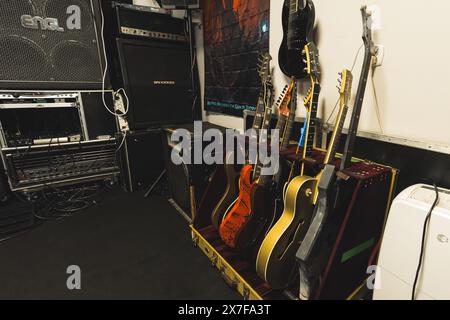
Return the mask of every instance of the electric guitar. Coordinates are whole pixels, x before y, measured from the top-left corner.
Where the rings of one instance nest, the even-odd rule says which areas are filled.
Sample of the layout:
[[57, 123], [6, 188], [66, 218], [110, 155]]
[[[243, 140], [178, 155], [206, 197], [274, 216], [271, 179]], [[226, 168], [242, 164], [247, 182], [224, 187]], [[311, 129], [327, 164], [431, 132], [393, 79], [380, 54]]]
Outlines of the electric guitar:
[[[287, 286], [291, 278], [295, 264], [295, 253], [298, 248], [299, 242], [304, 234], [304, 229], [311, 217], [313, 209], [313, 191], [316, 187], [316, 183], [314, 178], [306, 177], [303, 176], [292, 180], [287, 187], [284, 196], [284, 211], [279, 220], [268, 233], [261, 245], [257, 256], [256, 267], [258, 275], [268, 283], [275, 289], [283, 288]], [[317, 112], [319, 96], [321, 88], [319, 82], [320, 73], [318, 59], [318, 52], [314, 45], [311, 43], [306, 45], [303, 51], [307, 65], [307, 72], [310, 76], [311, 82], [311, 89], [305, 104], [307, 107], [308, 116], [305, 135], [305, 145], [303, 148], [303, 158], [309, 157], [313, 149], [315, 134]], [[310, 205], [302, 210], [297, 212], [298, 203], [306, 203]], [[300, 145], [297, 151], [300, 152]]]
[[305, 300], [311, 299], [321, 284], [320, 278], [326, 266], [333, 247], [326, 239], [336, 238], [339, 222], [336, 221], [330, 222], [330, 216], [339, 201], [340, 186], [346, 182], [345, 174], [341, 171], [351, 166], [354, 146], [368, 78], [373, 57], [375, 56], [375, 48], [372, 41], [371, 16], [367, 11], [367, 7], [363, 6], [361, 10], [363, 25], [363, 39], [365, 47], [365, 54], [350, 126], [343, 157], [340, 168], [340, 177], [337, 177], [335, 167], [331, 165], [326, 166], [319, 184], [319, 196], [315, 211], [314, 218], [304, 239], [296, 255], [299, 264], [300, 280], [300, 299]]
[[[225, 213], [236, 200], [239, 194], [239, 186], [240, 170], [237, 170], [236, 165], [234, 164], [235, 152], [231, 152], [226, 155], [225, 168], [227, 184], [225, 192], [220, 200], [215, 207], [211, 215], [212, 226], [218, 231]], [[270, 63], [272, 58], [268, 52], [260, 56], [258, 72], [261, 80], [261, 89], [257, 105], [256, 112], [252, 128], [258, 134], [263, 125], [263, 122], [266, 117], [266, 121], [270, 121], [268, 114], [268, 109], [270, 109], [272, 105], [273, 95], [273, 86], [271, 76]]]
[[[241, 171], [239, 196], [234, 205], [227, 211], [223, 220], [220, 226], [220, 236], [224, 243], [230, 247], [242, 252], [246, 252], [254, 244], [267, 221], [272, 219], [271, 214], [273, 214], [273, 177], [269, 176], [261, 175], [263, 164], [258, 160], [255, 165], [246, 165]], [[290, 107], [296, 83], [293, 79], [289, 86], [285, 87], [280, 97], [277, 102], [277, 106], [279, 110], [279, 118], [277, 124], [277, 129], [284, 133], [279, 146], [287, 145], [289, 138], [287, 136], [293, 125], [291, 120], [295, 118], [295, 109], [293, 118], [291, 118], [291, 112]], [[268, 129], [268, 123], [263, 123], [263, 129]]]
[[306, 64], [299, 58], [304, 47], [308, 43], [312, 40], [312, 35], [315, 19], [315, 8], [313, 2], [310, 0], [285, 0], [283, 8], [282, 18], [283, 30], [283, 39], [279, 51], [279, 64], [282, 71], [285, 75], [299, 79], [304, 79], [308, 74], [305, 72]]

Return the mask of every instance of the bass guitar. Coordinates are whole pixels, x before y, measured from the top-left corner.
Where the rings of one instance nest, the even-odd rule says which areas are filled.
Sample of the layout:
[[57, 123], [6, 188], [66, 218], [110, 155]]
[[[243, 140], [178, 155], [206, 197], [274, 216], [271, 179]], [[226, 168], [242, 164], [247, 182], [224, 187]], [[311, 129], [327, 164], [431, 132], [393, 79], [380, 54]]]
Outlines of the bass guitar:
[[[239, 194], [239, 186], [240, 170], [238, 170], [236, 164], [234, 164], [235, 156], [234, 152], [230, 152], [226, 157], [224, 167], [225, 167], [226, 179], [227, 183], [225, 192], [215, 207], [211, 215], [212, 226], [218, 231], [226, 212], [235, 202]], [[258, 134], [263, 126], [263, 121], [267, 113], [267, 109], [272, 106], [273, 96], [273, 86], [271, 76], [270, 63], [272, 58], [269, 53], [267, 53], [260, 55], [258, 72], [261, 80], [261, 88], [256, 110], [255, 116], [252, 128]]]
[[283, 39], [279, 51], [279, 65], [283, 73], [288, 76], [300, 79], [307, 77], [307, 73], [305, 72], [306, 64], [299, 58], [304, 47], [308, 43], [312, 40], [312, 36], [315, 20], [315, 8], [313, 2], [310, 0], [285, 0], [283, 8], [282, 18], [283, 30]]
[[[255, 242], [266, 221], [273, 219], [269, 216], [273, 213], [273, 177], [269, 176], [261, 175], [262, 163], [258, 160], [255, 166], [249, 165], [245, 166], [241, 172], [239, 196], [235, 203], [226, 213], [220, 228], [220, 235], [225, 244], [242, 252], [246, 252]], [[291, 84], [284, 89], [280, 98], [278, 99], [277, 104], [279, 111], [279, 119], [277, 124], [277, 128], [280, 132], [287, 133], [291, 130], [292, 124], [290, 120], [292, 112], [289, 107], [295, 90], [296, 81], [292, 80]], [[281, 145], [287, 144], [289, 139], [285, 134], [282, 138]], [[263, 129], [269, 128], [267, 127], [263, 123]]]
[[319, 192], [318, 201], [315, 209], [314, 218], [304, 239], [296, 255], [299, 264], [300, 280], [300, 299], [305, 300], [311, 299], [320, 286], [320, 278], [325, 268], [333, 247], [327, 239], [334, 238], [335, 240], [338, 230], [339, 222], [335, 221], [331, 222], [331, 216], [334, 209], [339, 201], [339, 190], [346, 180], [346, 175], [341, 171], [350, 167], [352, 163], [353, 150], [355, 142], [368, 78], [373, 57], [375, 56], [375, 47], [372, 41], [371, 18], [366, 6], [362, 6], [361, 10], [363, 25], [363, 39], [365, 47], [365, 54], [354, 107], [348, 135], [340, 167], [340, 171], [337, 175], [335, 166], [330, 165], [326, 166], [322, 177], [319, 184]]

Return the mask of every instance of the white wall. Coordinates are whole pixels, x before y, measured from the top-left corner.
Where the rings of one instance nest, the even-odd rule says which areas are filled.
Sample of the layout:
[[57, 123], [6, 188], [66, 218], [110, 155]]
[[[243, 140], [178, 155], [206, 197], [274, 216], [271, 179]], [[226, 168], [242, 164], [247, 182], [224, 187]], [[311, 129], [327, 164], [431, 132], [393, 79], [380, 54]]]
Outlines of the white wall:
[[[373, 0], [365, 4], [377, 6], [380, 10], [380, 29], [375, 31], [373, 37], [376, 44], [384, 45], [385, 50], [383, 65], [374, 72], [374, 81], [379, 103], [382, 132], [376, 116], [376, 106], [371, 81], [368, 82], [360, 126], [361, 131], [377, 133], [437, 145], [446, 149], [450, 148], [450, 42], [450, 20], [447, 15], [450, 10], [450, 2], [441, 0], [420, 1], [416, 0]], [[352, 65], [357, 51], [361, 44], [362, 25], [360, 7], [364, 2], [360, 0], [333, 1], [327, 0], [314, 0], [316, 8], [316, 26], [319, 32], [318, 47], [320, 52], [323, 76], [321, 81], [322, 89], [319, 116], [328, 118], [338, 97], [336, 86], [339, 71]], [[282, 37], [281, 15], [283, 0], [271, 0], [271, 13], [270, 51], [274, 59], [275, 71], [274, 75], [277, 95], [288, 80], [280, 71], [277, 64], [278, 50]], [[206, 121], [241, 129], [243, 125], [242, 119], [218, 115], [206, 115]], [[356, 93], [363, 55], [362, 50], [353, 73], [355, 77], [353, 86]], [[199, 38], [198, 48], [201, 74], [204, 69], [202, 43]], [[299, 115], [304, 115], [304, 109], [300, 107]]]

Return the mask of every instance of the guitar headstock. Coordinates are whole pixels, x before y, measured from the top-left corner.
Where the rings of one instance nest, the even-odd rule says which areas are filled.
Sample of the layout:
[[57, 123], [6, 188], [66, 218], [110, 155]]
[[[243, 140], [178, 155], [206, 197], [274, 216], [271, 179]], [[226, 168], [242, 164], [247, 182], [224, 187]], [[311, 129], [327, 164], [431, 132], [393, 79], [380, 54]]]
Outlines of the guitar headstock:
[[304, 56], [304, 61], [306, 64], [305, 72], [311, 77], [311, 81], [314, 83], [318, 83], [320, 78], [321, 72], [320, 73], [319, 53], [317, 48], [314, 43], [311, 42], [306, 45], [305, 46], [303, 52], [302, 52]]
[[289, 13], [291, 14], [295, 14], [299, 11], [304, 9], [306, 7], [307, 3], [308, 0], [290, 0], [289, 5]]
[[338, 81], [339, 83], [338, 89], [339, 91], [342, 106], [343, 105], [348, 105], [349, 101], [351, 97], [353, 78], [352, 72], [350, 70], [344, 69], [341, 74], [339, 72], [340, 77]]
[[264, 53], [262, 54], [261, 54], [258, 60], [258, 73], [263, 83], [268, 81], [270, 76], [270, 63], [272, 59], [271, 55], [268, 53]]
[[372, 38], [372, 13], [368, 10], [367, 6], [363, 6], [362, 5], [361, 10], [363, 25], [363, 36], [362, 36], [365, 46], [369, 49], [372, 54], [374, 54], [375, 48]]
[[295, 83], [295, 81], [291, 81], [290, 85], [286, 85], [281, 94], [278, 100], [276, 105], [278, 109], [280, 114], [284, 116], [289, 116], [290, 112], [291, 112], [290, 107], [290, 103], [292, 99]]

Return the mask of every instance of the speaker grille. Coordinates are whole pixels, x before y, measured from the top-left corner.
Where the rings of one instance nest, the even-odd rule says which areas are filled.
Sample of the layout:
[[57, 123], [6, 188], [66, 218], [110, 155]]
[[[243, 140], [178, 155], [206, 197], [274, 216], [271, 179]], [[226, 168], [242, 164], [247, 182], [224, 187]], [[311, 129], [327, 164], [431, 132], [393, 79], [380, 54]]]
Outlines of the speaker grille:
[[[102, 77], [102, 71], [100, 59], [101, 53], [93, 9], [91, 0], [0, 0], [0, 87], [24, 89], [92, 89], [101, 87]], [[56, 19], [63, 31], [53, 31], [45, 27], [45, 22], [47, 18]], [[22, 26], [22, 15], [27, 15], [37, 18], [32, 28]], [[80, 12], [79, 18], [81, 23], [81, 28], [71, 28], [71, 18], [76, 11]], [[67, 10], [71, 7], [76, 9], [75, 11]]]
[[[3, 79], [26, 79], [32, 81], [36, 81], [44, 79], [50, 80], [51, 74], [49, 73], [50, 67], [49, 61], [45, 51], [35, 42], [28, 38], [17, 36], [8, 36], [4, 37], [0, 37], [0, 58], [2, 62], [2, 70], [0, 71]], [[7, 61], [9, 63], [3, 63]]]
[[0, 5], [0, 29], [3, 33], [5, 30], [9, 30], [17, 28], [17, 24], [20, 23], [20, 17], [24, 14], [28, 14], [34, 16], [38, 14], [34, 5], [31, 0], [1, 0]]
[[93, 81], [97, 80], [91, 70], [95, 70], [99, 67], [96, 61], [95, 52], [88, 47], [88, 46], [81, 42], [70, 40], [72, 41], [62, 41], [53, 49], [50, 55], [53, 67], [54, 68], [57, 81], [77, 81], [82, 78]]

